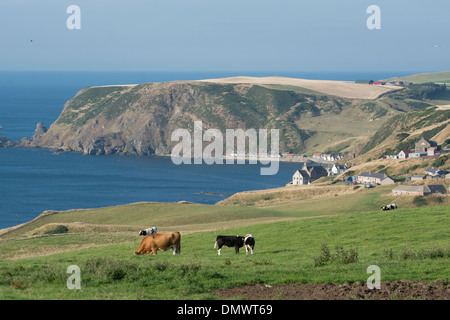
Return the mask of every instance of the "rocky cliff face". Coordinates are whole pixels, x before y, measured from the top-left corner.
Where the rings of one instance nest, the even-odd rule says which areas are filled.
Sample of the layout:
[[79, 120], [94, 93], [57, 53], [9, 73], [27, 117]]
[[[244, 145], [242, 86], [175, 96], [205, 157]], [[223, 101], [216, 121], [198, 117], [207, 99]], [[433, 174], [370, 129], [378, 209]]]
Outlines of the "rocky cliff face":
[[92, 87], [83, 89], [73, 98], [66, 103], [60, 116], [51, 126], [47, 132], [43, 126], [38, 126], [29, 146], [50, 147], [92, 155], [113, 154], [132, 154], [137, 155], [170, 154], [172, 147], [178, 143], [171, 141], [171, 133], [178, 128], [188, 129], [192, 134], [194, 121], [202, 120], [204, 129], [213, 128], [219, 129], [224, 135], [226, 129], [280, 129], [280, 150], [303, 152], [306, 141], [317, 133], [312, 130], [303, 130], [299, 124], [306, 115], [310, 121], [318, 121], [323, 114], [339, 116], [343, 110], [356, 107], [361, 101], [322, 95], [309, 94], [297, 91], [276, 89], [271, 87], [247, 84], [221, 84], [201, 82], [168, 82], [164, 83], [151, 83], [133, 86]]

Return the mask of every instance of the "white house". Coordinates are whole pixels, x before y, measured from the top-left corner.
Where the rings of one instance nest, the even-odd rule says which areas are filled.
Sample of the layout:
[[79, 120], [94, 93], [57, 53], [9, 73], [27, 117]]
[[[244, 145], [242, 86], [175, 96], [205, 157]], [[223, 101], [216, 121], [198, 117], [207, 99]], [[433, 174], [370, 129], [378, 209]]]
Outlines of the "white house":
[[347, 165], [337, 165], [335, 163], [331, 169], [330, 168], [329, 175], [338, 175], [345, 172], [348, 168]]
[[418, 158], [423, 156], [427, 156], [427, 153], [417, 152], [413, 152], [415, 153], [411, 153], [407, 156], [410, 158]]
[[436, 154], [436, 147], [429, 147], [427, 150], [427, 154], [428, 156], [432, 156]]
[[300, 185], [309, 184], [310, 182], [310, 177], [308, 173], [303, 170], [298, 170], [294, 173], [292, 183], [294, 185]]
[[398, 158], [401, 159], [406, 159], [411, 152], [410, 150], [404, 149], [406, 150], [401, 150], [398, 155]]

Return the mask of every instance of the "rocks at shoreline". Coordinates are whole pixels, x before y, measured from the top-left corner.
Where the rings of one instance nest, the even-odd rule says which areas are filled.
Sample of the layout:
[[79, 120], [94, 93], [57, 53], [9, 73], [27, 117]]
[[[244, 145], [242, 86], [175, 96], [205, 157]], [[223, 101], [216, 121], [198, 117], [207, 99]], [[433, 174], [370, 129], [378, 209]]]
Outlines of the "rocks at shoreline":
[[229, 197], [233, 194], [221, 194], [214, 192], [200, 191], [202, 192], [196, 192], [192, 194], [206, 195], [213, 196]]
[[0, 135], [0, 148], [2, 147], [6, 148], [7, 147], [12, 147], [16, 146], [17, 143], [8, 139], [1, 134]]

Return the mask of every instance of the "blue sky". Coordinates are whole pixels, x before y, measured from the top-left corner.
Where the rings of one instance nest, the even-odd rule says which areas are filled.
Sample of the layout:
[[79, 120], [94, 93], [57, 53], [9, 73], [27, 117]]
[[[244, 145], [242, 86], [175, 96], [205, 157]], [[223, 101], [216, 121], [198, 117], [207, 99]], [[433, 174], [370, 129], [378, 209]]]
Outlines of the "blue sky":
[[[69, 70], [122, 71], [203, 71], [231, 70], [248, 71], [308, 71], [317, 72], [340, 71], [399, 71], [418, 70], [425, 72], [450, 70], [450, 0], [370, 0], [332, 0], [328, 1], [280, 0], [72, 0], [2, 0], [0, 4], [0, 70]], [[69, 30], [66, 26], [67, 15], [66, 10], [69, 5], [78, 5], [81, 10], [81, 30]], [[369, 5], [378, 5], [381, 10], [381, 30], [369, 30], [365, 24], [370, 15], [365, 12]]]

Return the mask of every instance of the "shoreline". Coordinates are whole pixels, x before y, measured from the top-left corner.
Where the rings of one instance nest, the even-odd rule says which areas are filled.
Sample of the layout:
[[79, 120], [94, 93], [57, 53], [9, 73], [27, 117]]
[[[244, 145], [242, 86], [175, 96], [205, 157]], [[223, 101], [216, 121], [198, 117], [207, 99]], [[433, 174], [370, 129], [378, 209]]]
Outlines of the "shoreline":
[[[57, 155], [68, 153], [72, 153], [85, 155], [92, 156], [123, 156], [146, 157], [172, 157], [172, 154], [151, 154], [141, 155], [137, 154], [117, 153], [96, 155], [92, 154], [84, 154], [83, 151], [65, 150], [61, 147], [51, 146], [52, 147], [33, 146], [29, 146], [20, 144], [20, 140], [16, 141], [8, 140], [14, 143], [14, 145], [0, 147], [1, 148], [13, 148], [20, 149], [18, 148], [28, 149], [40, 149], [47, 150]], [[223, 156], [219, 158], [226, 160], [230, 159], [237, 160], [254, 161], [258, 162], [265, 161], [269, 162], [278, 161], [284, 162], [311, 163], [315, 163], [320, 164], [326, 166], [331, 166], [339, 160], [331, 161], [321, 159], [317, 159], [310, 157], [290, 157], [290, 158], [279, 156], [281, 157], [257, 157], [259, 156], [251, 157], [247, 155], [245, 156]], [[195, 157], [191, 156], [190, 159], [196, 159]]]

